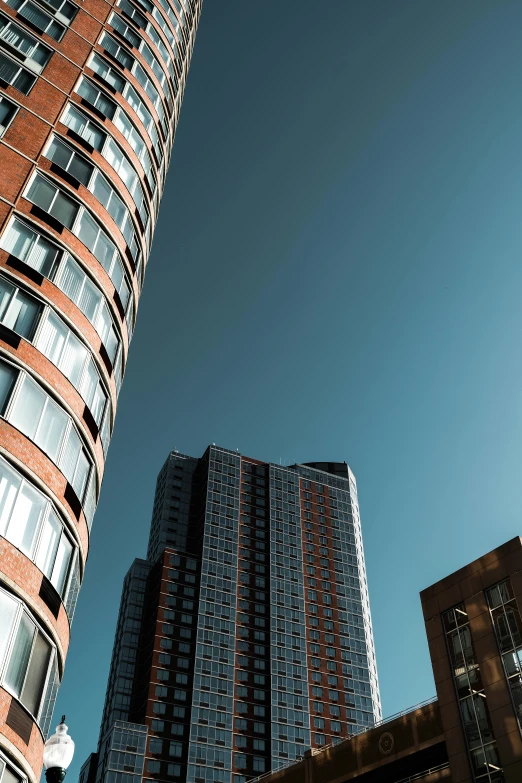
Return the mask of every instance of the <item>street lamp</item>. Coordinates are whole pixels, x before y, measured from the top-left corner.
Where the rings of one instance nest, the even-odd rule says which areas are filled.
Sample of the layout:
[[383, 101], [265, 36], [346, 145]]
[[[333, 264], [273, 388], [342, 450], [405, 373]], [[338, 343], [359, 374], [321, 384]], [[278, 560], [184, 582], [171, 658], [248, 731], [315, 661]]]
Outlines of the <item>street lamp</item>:
[[56, 733], [49, 737], [45, 743], [43, 753], [43, 760], [46, 771], [45, 775], [47, 783], [62, 783], [73, 757], [74, 751], [74, 742], [71, 737], [67, 734], [68, 728], [65, 724], [65, 714], [56, 729]]

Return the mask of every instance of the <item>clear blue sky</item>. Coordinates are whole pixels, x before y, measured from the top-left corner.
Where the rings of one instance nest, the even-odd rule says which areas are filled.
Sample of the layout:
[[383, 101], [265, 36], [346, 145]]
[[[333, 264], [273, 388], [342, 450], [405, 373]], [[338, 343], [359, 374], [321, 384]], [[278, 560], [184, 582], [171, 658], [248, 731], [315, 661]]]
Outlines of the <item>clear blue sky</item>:
[[206, 0], [122, 394], [69, 653], [55, 718], [65, 713], [78, 750], [69, 777], [76, 780], [80, 764], [96, 745], [123, 575], [134, 558], [145, 554], [156, 474], [171, 448], [199, 456], [210, 441], [268, 461], [347, 460], [357, 476], [384, 714], [395, 712], [435, 694], [418, 597], [419, 590], [522, 531], [520, 477], [522, 466], [522, 98], [522, 5], [519, 0], [263, 0]]

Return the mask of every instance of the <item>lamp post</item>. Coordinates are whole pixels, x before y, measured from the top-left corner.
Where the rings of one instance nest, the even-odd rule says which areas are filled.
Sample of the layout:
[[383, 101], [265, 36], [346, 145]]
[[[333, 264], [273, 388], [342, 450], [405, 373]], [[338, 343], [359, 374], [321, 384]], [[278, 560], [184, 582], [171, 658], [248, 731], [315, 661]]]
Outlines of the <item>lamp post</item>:
[[43, 753], [43, 760], [46, 770], [45, 774], [47, 783], [62, 783], [73, 757], [74, 751], [74, 742], [67, 732], [68, 728], [65, 723], [65, 714], [56, 729], [56, 733], [49, 737], [45, 743]]

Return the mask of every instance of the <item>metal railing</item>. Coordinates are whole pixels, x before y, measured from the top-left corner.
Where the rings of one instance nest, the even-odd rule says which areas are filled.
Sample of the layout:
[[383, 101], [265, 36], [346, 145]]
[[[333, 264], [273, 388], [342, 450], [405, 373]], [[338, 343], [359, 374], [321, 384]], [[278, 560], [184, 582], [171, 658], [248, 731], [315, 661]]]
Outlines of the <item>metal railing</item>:
[[[391, 722], [421, 708], [437, 701], [437, 697], [435, 696], [378, 721], [372, 725], [359, 731], [354, 733], [347, 737], [339, 738], [339, 741], [317, 748], [311, 749], [311, 754], [314, 756], [339, 745], [343, 742], [347, 742], [360, 735]], [[274, 773], [287, 768], [302, 761], [305, 755], [289, 761], [274, 769], [248, 781], [248, 783], [258, 783]], [[417, 779], [429, 772], [424, 772], [412, 777], [397, 782], [399, 783], [408, 783]], [[432, 771], [445, 768], [448, 764], [433, 769]]]

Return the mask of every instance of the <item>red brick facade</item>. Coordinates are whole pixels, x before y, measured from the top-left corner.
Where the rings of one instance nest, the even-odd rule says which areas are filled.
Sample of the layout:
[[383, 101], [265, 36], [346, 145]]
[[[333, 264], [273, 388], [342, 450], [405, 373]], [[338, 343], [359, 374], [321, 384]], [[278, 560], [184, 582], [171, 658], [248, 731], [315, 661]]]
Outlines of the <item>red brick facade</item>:
[[[146, 23], [134, 24], [115, 0], [84, 0], [68, 4], [73, 19], [67, 27], [64, 14], [46, 0], [35, 0], [38, 10], [53, 20], [46, 33], [39, 30], [18, 5], [18, 11], [3, 2], [0, 12], [5, 26], [9, 22], [35, 43], [43, 43], [52, 53], [41, 69], [3, 39], [0, 26], [0, 56], [35, 77], [33, 87], [21, 89], [0, 79], [0, 123], [4, 105], [15, 114], [5, 128], [0, 124], [0, 284], [15, 287], [39, 306], [41, 320], [30, 335], [22, 333], [15, 322], [3, 323], [4, 312], [0, 310], [0, 360], [27, 374], [48, 397], [47, 410], [57, 406], [76, 430], [90, 466], [89, 480], [79, 498], [62, 469], [69, 456], [63, 439], [60, 463], [9, 422], [9, 397], [0, 416], [0, 459], [53, 504], [69, 542], [78, 553], [76, 591], [83, 576], [89, 546], [89, 525], [102, 482], [107, 444], [111, 434], [119, 389], [137, 309], [149, 243], [138, 203], [154, 227], [166, 168], [161, 161], [168, 160], [201, 8], [201, 0], [158, 3], [153, 15], [137, 2], [133, 8]], [[60, 679], [69, 643], [73, 577], [71, 565], [61, 598], [31, 557], [16, 547], [7, 534], [0, 538], [0, 588], [20, 600], [56, 650]], [[75, 340], [83, 343], [107, 400], [104, 418], [95, 419], [81, 392], [78, 379], [68, 375], [34, 344], [44, 316], [58, 316]], [[38, 716], [30, 716], [33, 728], [28, 742], [8, 724], [8, 713], [14, 696], [5, 690], [0, 679], [0, 751], [35, 781], [40, 777], [43, 738]], [[82, 306], [68, 295], [58, 274], [67, 260], [67, 252], [97, 294], [112, 325], [111, 338], [120, 346], [111, 358], [91, 315], [87, 315], [92, 299]], [[71, 227], [48, 205], [35, 204], [25, 196], [36, 171], [61, 192], [61, 198], [79, 210]], [[55, 266], [40, 270], [28, 242], [12, 251], [13, 221], [16, 216], [20, 225], [56, 248]], [[45, 154], [53, 136], [93, 170], [85, 184]], [[100, 135], [106, 135], [104, 154], [62, 122], [67, 103], [77, 107]], [[82, 210], [112, 244], [112, 258], [101, 264], [101, 250], [95, 255], [79, 237]], [[123, 127], [109, 111], [104, 117], [96, 107], [78, 94], [79, 85], [85, 77], [124, 113]], [[87, 64], [95, 51], [137, 98], [127, 99]], [[126, 53], [118, 60], [98, 43], [105, 29]], [[101, 174], [113, 189], [104, 203], [93, 184]], [[114, 10], [131, 31], [126, 38], [107, 22]], [[127, 313], [120, 297], [120, 268], [130, 294]], [[109, 199], [119, 202], [121, 211], [108, 207]], [[134, 247], [127, 246], [130, 224]], [[66, 30], [61, 38], [55, 31], [61, 24]], [[158, 106], [167, 118], [163, 128]], [[8, 393], [17, 396], [21, 382]], [[160, 141], [156, 148], [151, 139], [156, 134]], [[149, 116], [155, 128], [143, 124]]]

